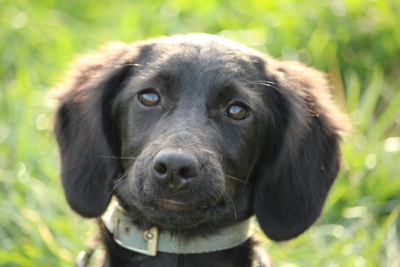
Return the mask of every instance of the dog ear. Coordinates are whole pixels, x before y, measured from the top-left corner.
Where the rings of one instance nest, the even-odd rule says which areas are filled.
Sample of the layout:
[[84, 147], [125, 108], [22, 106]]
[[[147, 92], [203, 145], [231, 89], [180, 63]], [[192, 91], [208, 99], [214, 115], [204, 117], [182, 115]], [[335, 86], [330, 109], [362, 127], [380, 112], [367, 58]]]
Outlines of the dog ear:
[[76, 212], [85, 217], [96, 217], [101, 215], [108, 206], [112, 193], [113, 179], [121, 170], [119, 161], [111, 159], [111, 155], [116, 157], [120, 155], [118, 139], [113, 127], [112, 114], [112, 102], [123, 86], [124, 82], [131, 74], [132, 64], [126, 64], [127, 58], [132, 52], [132, 47], [122, 44], [112, 44], [98, 54], [85, 57], [78, 60], [66, 81], [56, 91], [60, 104], [55, 117], [55, 131], [61, 154], [61, 170], [62, 182], [68, 203]]
[[261, 228], [270, 239], [277, 241], [289, 240], [301, 234], [314, 223], [320, 214], [329, 190], [337, 175], [341, 158], [339, 145], [340, 137], [337, 131], [344, 130], [346, 123], [346, 118], [332, 102], [327, 81], [323, 74], [315, 70], [293, 62], [276, 62], [272, 60], [265, 68], [269, 80], [273, 80], [275, 84], [274, 88], [268, 88], [268, 99], [272, 112], [274, 128], [272, 135], [272, 140], [260, 165], [255, 195], [255, 213]]

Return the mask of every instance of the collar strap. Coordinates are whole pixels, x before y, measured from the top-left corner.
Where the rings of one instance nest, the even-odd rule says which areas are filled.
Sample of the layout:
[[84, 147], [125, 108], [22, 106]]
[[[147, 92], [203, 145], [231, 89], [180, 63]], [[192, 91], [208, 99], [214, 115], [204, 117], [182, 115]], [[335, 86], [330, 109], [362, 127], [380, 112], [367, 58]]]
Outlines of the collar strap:
[[224, 228], [217, 234], [205, 237], [200, 236], [189, 240], [185, 240], [173, 235], [169, 232], [163, 232], [159, 233], [157, 227], [153, 227], [149, 229], [143, 230], [139, 228], [131, 222], [131, 218], [127, 216], [121, 207], [116, 206], [106, 213], [102, 218], [106, 227], [113, 235], [114, 241], [126, 249], [150, 256], [155, 256], [157, 251], [178, 254], [193, 254], [219, 251], [235, 247], [246, 241], [250, 237], [251, 233], [250, 228], [251, 224], [251, 220], [249, 219], [234, 225]]

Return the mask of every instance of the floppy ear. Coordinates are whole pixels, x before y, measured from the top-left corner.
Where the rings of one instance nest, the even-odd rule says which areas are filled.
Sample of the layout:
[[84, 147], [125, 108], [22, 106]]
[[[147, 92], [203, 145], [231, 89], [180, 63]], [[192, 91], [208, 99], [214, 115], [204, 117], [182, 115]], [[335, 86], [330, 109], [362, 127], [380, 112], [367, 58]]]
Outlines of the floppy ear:
[[123, 86], [124, 82], [131, 74], [131, 64], [125, 64], [126, 59], [132, 48], [122, 44], [112, 44], [98, 54], [85, 57], [79, 60], [63, 85], [58, 88], [60, 105], [55, 117], [55, 131], [61, 154], [62, 182], [68, 203], [76, 212], [85, 217], [96, 217], [101, 215], [107, 207], [110, 201], [113, 184], [113, 179], [121, 170], [119, 161], [110, 159], [112, 155], [118, 157], [120, 153], [119, 143], [113, 125], [111, 110], [113, 100]]
[[319, 216], [330, 188], [338, 172], [341, 158], [339, 144], [340, 138], [338, 131], [344, 129], [346, 122], [341, 118], [346, 118], [332, 102], [327, 81], [322, 73], [294, 62], [276, 62], [271, 60], [267, 67], [266, 73], [275, 83], [275, 88], [268, 88], [268, 101], [272, 110], [274, 129], [272, 136], [272, 141], [262, 161], [257, 181], [255, 204], [255, 212], [259, 223], [262, 229], [269, 238], [276, 241], [288, 240], [299, 235], [312, 225]]

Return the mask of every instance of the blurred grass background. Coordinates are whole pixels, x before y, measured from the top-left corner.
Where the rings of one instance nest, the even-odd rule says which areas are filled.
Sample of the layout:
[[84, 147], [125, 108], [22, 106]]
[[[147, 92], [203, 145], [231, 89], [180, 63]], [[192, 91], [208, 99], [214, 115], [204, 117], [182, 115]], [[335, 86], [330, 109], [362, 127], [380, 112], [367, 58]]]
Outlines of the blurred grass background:
[[336, 101], [347, 111], [355, 125], [355, 130], [343, 146], [344, 166], [326, 204], [324, 215], [316, 225], [298, 239], [280, 244], [266, 241], [266, 248], [278, 266], [400, 266], [400, 89], [400, 4], [398, 0], [329, 0], [325, 1], [263, 0], [209, 0], [205, 1], [173, 0], [116, 0], [112, 1], [50, 0], [0, 0], [0, 262], [0, 266], [70, 266], [95, 229], [93, 222], [81, 219], [67, 207], [59, 181], [59, 159], [52, 131], [52, 115], [55, 102], [46, 98], [49, 88], [58, 83], [76, 55], [93, 51], [101, 45], [112, 40], [131, 42], [156, 36], [196, 32], [203, 32], [222, 35], [274, 56], [304, 62], [330, 74]]

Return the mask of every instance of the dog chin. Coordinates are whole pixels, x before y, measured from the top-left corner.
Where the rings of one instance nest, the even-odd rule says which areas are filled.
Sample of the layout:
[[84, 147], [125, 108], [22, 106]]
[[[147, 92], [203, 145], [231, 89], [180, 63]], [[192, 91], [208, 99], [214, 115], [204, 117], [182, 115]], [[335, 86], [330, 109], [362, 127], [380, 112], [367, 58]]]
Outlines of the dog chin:
[[158, 225], [168, 229], [172, 229], [193, 228], [205, 223], [212, 221], [218, 221], [221, 216], [219, 216], [220, 205], [209, 205], [205, 204], [197, 205], [189, 203], [185, 203], [173, 200], [159, 200], [143, 203], [141, 209], [149, 221], [151, 221]]

